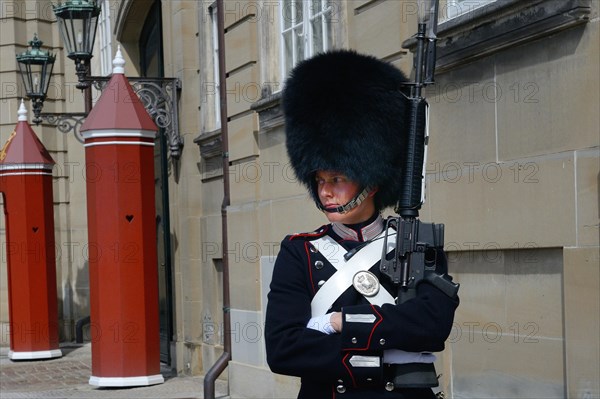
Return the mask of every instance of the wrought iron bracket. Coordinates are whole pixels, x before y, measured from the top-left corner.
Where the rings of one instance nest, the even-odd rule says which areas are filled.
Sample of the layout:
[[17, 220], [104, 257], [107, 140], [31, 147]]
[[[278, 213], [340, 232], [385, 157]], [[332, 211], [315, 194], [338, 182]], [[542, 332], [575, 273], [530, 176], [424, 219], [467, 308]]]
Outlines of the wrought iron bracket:
[[[129, 77], [128, 79], [132, 87], [151, 117], [159, 128], [159, 134], [164, 134], [167, 140], [170, 158], [179, 159], [184, 142], [179, 130], [179, 117], [178, 104], [181, 88], [181, 81], [177, 78], [161, 78]], [[61, 133], [68, 133], [73, 132], [78, 141], [84, 143], [79, 129], [87, 117], [87, 113], [42, 113], [39, 117], [48, 124], [55, 126]], [[93, 76], [85, 78], [98, 90], [103, 91], [111, 77], [98, 77]]]
[[80, 128], [88, 114], [85, 113], [40, 113], [40, 121], [56, 127], [59, 132], [67, 134], [73, 132], [76, 139], [82, 143], [84, 142], [83, 138], [80, 133]]

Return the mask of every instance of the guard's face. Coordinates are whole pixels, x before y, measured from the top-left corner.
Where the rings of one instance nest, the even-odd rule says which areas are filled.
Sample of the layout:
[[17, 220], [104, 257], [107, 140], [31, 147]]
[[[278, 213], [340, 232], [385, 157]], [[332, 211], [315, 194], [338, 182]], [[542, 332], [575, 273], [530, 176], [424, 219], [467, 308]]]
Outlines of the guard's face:
[[[345, 205], [355, 197], [361, 189], [358, 183], [350, 180], [343, 174], [335, 171], [317, 171], [315, 177], [317, 184], [317, 192], [322, 205], [326, 208], [333, 208]], [[374, 214], [375, 210], [373, 196], [369, 195], [359, 206], [346, 213], [328, 212], [324, 212], [330, 222], [340, 222], [346, 224], [353, 224], [362, 222], [367, 220]]]

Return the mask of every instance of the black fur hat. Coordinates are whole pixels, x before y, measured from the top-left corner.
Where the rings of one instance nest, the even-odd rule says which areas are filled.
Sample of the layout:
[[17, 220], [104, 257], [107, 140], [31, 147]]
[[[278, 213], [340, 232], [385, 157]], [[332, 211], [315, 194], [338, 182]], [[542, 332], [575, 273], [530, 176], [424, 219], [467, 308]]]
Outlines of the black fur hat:
[[286, 83], [282, 98], [286, 129], [286, 145], [291, 164], [298, 179], [308, 188], [315, 201], [319, 202], [314, 186], [314, 175], [317, 170], [335, 170], [364, 186], [379, 186], [374, 202], [379, 210], [394, 205], [399, 197], [402, 159], [407, 135], [408, 100], [401, 92], [402, 84], [407, 81], [403, 73], [395, 67], [374, 57], [360, 54], [350, 50], [334, 50], [313, 57], [298, 64], [292, 71]]

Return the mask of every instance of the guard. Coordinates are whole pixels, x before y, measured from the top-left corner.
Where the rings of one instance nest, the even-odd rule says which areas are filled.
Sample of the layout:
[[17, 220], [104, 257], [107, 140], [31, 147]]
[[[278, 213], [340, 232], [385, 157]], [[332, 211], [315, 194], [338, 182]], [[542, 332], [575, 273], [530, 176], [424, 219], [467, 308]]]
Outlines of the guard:
[[[301, 387], [298, 398], [318, 399], [323, 398], [435, 398], [432, 388], [437, 382], [415, 378], [400, 386], [395, 381], [393, 372], [404, 365], [431, 364], [435, 359], [433, 352], [441, 352], [451, 329], [458, 298], [448, 296], [430, 283], [420, 284], [415, 298], [400, 304], [396, 304], [397, 288], [379, 269], [382, 255], [393, 253], [395, 240], [382, 240], [396, 235], [395, 229], [386, 229], [381, 212], [396, 203], [401, 193], [400, 177], [408, 126], [407, 116], [408, 100], [400, 89], [407, 79], [396, 67], [372, 57], [347, 50], [334, 50], [302, 62], [292, 71], [284, 89], [283, 100], [288, 155], [298, 180], [304, 185], [329, 222], [313, 232], [286, 236], [276, 261], [268, 298], [266, 321], [266, 344], [268, 364], [273, 372], [301, 377]], [[441, 256], [435, 270], [442, 274], [446, 272], [445, 256]]]

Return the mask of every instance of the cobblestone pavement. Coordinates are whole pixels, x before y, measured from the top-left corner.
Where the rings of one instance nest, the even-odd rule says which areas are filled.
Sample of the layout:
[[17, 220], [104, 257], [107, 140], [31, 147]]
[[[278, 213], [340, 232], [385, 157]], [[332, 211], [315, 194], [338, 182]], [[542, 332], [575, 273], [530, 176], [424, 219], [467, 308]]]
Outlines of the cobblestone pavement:
[[[118, 388], [100, 388], [92, 386], [88, 383], [91, 373], [91, 348], [90, 344], [79, 345], [72, 344], [61, 346], [63, 357], [49, 360], [23, 361], [12, 361], [7, 358], [8, 348], [0, 348], [0, 399], [11, 399], [30, 398], [34, 399], [51, 398], [67, 398], [80, 399], [95, 398], [118, 399], [203, 399], [203, 379], [199, 377], [178, 377], [167, 368], [160, 370], [166, 381], [162, 384], [146, 387]], [[225, 398], [226, 385], [218, 381], [216, 388], [216, 398]]]

